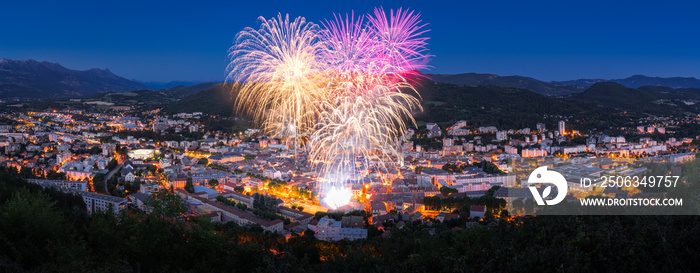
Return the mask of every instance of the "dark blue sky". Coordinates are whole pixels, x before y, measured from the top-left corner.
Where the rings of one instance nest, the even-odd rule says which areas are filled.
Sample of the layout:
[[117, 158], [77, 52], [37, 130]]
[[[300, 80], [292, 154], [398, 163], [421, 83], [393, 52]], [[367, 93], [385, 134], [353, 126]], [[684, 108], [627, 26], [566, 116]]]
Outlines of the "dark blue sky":
[[659, 1], [655, 5], [636, 1], [496, 1], [492, 0], [443, 2], [439, 1], [311, 1], [301, 4], [297, 1], [220, 1], [170, 1], [159, 3], [144, 1], [11, 1], [0, 1], [0, 57], [14, 59], [33, 59], [58, 63], [72, 69], [108, 68], [118, 75], [143, 81], [214, 80], [223, 78], [227, 51], [236, 33], [247, 26], [257, 26], [257, 16], [271, 17], [280, 12], [304, 17], [314, 22], [331, 17], [333, 12], [367, 13], [380, 4], [386, 8], [409, 7], [421, 12], [430, 29], [431, 73], [452, 73], [473, 72], [528, 76], [544, 80], [563, 80], [579, 78], [621, 78], [636, 74], [655, 76], [687, 76], [700, 77], [700, 4], [689, 1]]

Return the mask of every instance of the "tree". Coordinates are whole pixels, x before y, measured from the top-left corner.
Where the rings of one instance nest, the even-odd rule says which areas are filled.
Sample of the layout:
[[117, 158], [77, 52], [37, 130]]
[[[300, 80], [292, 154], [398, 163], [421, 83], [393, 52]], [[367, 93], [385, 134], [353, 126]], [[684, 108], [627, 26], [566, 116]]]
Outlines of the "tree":
[[211, 179], [208, 181], [208, 185], [212, 188], [214, 188], [219, 185], [219, 181], [216, 179]]
[[148, 202], [147, 202], [149, 206], [153, 208], [152, 215], [160, 215], [168, 217], [174, 217], [186, 212], [186, 206], [184, 202], [180, 196], [176, 194], [172, 193], [165, 189], [162, 189], [152, 194]]
[[454, 188], [444, 186], [440, 188], [440, 191], [443, 196], [447, 196], [453, 193], [458, 193], [458, 190]]
[[513, 199], [512, 205], [513, 209], [513, 213], [518, 213], [522, 210], [524, 206], [523, 199], [519, 198], [514, 200]]
[[108, 164], [107, 168], [110, 170], [114, 169], [118, 164], [118, 161], [116, 159], [112, 159]]
[[46, 179], [53, 180], [66, 180], [66, 173], [60, 173], [53, 170], [50, 170], [46, 175]]
[[496, 191], [502, 187], [500, 186], [493, 186], [487, 191], [486, 195], [493, 196]]
[[207, 158], [202, 158], [198, 160], [197, 164], [204, 165], [208, 165], [209, 162]]
[[35, 178], [34, 174], [32, 169], [28, 167], [22, 166], [19, 173], [21, 177], [26, 178]]
[[463, 168], [457, 164], [453, 164], [447, 163], [442, 166], [442, 169], [451, 173], [461, 173], [463, 172]]
[[148, 171], [151, 175], [155, 175], [155, 174], [157, 170], [157, 168], [153, 165], [148, 165], [147, 169]]
[[105, 174], [99, 173], [97, 173], [93, 178], [92, 184], [94, 185], [93, 190], [98, 193], [104, 193], [104, 184]]
[[242, 186], [235, 186], [234, 189], [234, 191], [241, 193], [246, 189]]
[[524, 202], [523, 206], [526, 214], [530, 215], [534, 213], [534, 209], [535, 203], [531, 198], [528, 198], [524, 200]]
[[509, 213], [508, 210], [504, 210], [506, 209], [502, 210], [501, 209], [500, 216], [502, 218], [507, 218], [509, 217]]
[[194, 187], [193, 182], [191, 177], [187, 177], [186, 179], [186, 183], [184, 187], [185, 190], [190, 193], [194, 193]]

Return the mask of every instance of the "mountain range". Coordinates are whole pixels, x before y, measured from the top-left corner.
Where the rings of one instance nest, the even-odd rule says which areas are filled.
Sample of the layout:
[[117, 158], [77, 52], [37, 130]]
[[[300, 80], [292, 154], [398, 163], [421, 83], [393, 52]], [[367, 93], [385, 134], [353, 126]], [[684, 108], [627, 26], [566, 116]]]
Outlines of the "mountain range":
[[554, 83], [541, 81], [533, 78], [520, 76], [501, 76], [493, 74], [466, 73], [462, 74], [426, 74], [424, 75], [436, 82], [446, 83], [471, 86], [490, 85], [528, 89], [541, 94], [552, 96], [563, 96], [581, 92], [586, 88], [579, 86]]
[[[122, 92], [140, 90], [156, 90], [170, 94], [176, 98], [182, 98], [214, 87], [221, 83], [176, 82], [162, 83], [132, 81], [116, 75], [107, 69], [92, 69], [81, 71], [66, 68], [57, 63], [43, 62], [32, 60], [18, 60], [0, 59], [0, 99], [38, 99], [86, 96], [94, 94], [113, 92]], [[625, 87], [649, 91], [694, 97], [696, 92], [695, 88], [700, 88], [700, 80], [693, 78], [676, 77], [666, 78], [635, 75], [628, 78], [607, 80], [601, 79], [582, 79], [566, 81], [548, 82], [521, 76], [501, 76], [493, 74], [465, 73], [463, 74], [425, 74], [426, 77], [437, 83], [445, 83], [468, 86], [494, 86], [527, 89], [543, 95], [558, 97], [567, 97], [582, 93], [595, 84], [605, 82], [613, 82]]]
[[630, 88], [638, 88], [644, 86], [658, 86], [669, 87], [674, 89], [683, 88], [700, 88], [700, 80], [693, 77], [672, 77], [668, 78], [656, 77], [652, 77], [641, 75], [634, 75], [630, 77], [622, 79], [580, 79], [576, 80], [552, 82], [552, 83], [573, 86], [571, 85], [586, 87], [592, 86], [594, 84], [600, 82], [614, 82]]
[[436, 82], [449, 83], [459, 85], [477, 86], [482, 85], [490, 85], [528, 89], [538, 93], [550, 96], [568, 96], [573, 94], [582, 92], [596, 83], [605, 82], [614, 82], [626, 87], [633, 88], [639, 88], [643, 86], [653, 86], [668, 87], [673, 89], [692, 88], [700, 88], [700, 80], [692, 77], [673, 77], [667, 78], [636, 75], [623, 79], [613, 79], [609, 80], [601, 79], [583, 79], [564, 81], [547, 82], [528, 77], [518, 76], [501, 76], [493, 74], [465, 73], [463, 74], [426, 74], [424, 75]]
[[145, 85], [151, 87], [151, 88], [156, 90], [165, 89], [169, 89], [178, 87], [183, 86], [191, 86], [208, 83], [215, 82], [219, 82], [219, 83], [223, 82], [222, 80], [206, 81], [182, 81], [160, 82], [144, 82], [136, 80], [134, 80], [134, 81]]
[[107, 92], [120, 92], [147, 89], [153, 89], [147, 86], [116, 75], [107, 69], [92, 69], [81, 71], [66, 68], [57, 63], [43, 62], [32, 60], [18, 60], [0, 59], [0, 99], [10, 99], [15, 98], [28, 99], [36, 99], [66, 97], [75, 97]]

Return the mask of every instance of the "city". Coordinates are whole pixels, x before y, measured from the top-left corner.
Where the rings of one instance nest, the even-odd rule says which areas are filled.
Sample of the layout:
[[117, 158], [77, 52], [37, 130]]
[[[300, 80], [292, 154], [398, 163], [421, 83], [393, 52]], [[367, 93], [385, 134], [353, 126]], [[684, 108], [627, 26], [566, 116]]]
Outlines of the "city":
[[[211, 221], [224, 223], [232, 221], [242, 226], [260, 225], [265, 230], [287, 236], [302, 235], [307, 230], [329, 234], [321, 240], [331, 240], [367, 238], [367, 225], [354, 223], [353, 230], [319, 230], [317, 224], [322, 221], [332, 227], [337, 222], [327, 217], [314, 217], [337, 211], [364, 211], [366, 218], [359, 221], [383, 230], [386, 220], [399, 223], [413, 220], [430, 221], [463, 217], [473, 221], [492, 221], [497, 218], [519, 216], [514, 212], [503, 212], [504, 207], [489, 207], [484, 203], [472, 205], [469, 213], [458, 207], [426, 206], [426, 197], [469, 197], [475, 200], [488, 194], [498, 196], [502, 188], [527, 191], [527, 175], [537, 166], [548, 166], [565, 174], [573, 194], [579, 197], [604, 194], [599, 179], [593, 183], [599, 187], [580, 188], [579, 178], [615, 175], [639, 175], [648, 171], [648, 164], [683, 163], [695, 160], [700, 136], [677, 138], [666, 135], [666, 127], [670, 131], [682, 121], [663, 119], [627, 130], [639, 141], [627, 142], [625, 136], [583, 135], [563, 120], [557, 122], [554, 130], [548, 130], [546, 124], [537, 122], [533, 128], [498, 130], [495, 126], [468, 128], [464, 120], [443, 129], [437, 123], [427, 123], [425, 127], [410, 129], [402, 136], [403, 164], [395, 163], [385, 170], [371, 170], [347, 183], [352, 190], [352, 202], [342, 207], [330, 209], [318, 203], [318, 172], [309, 164], [306, 153], [292, 151], [289, 146], [254, 129], [232, 134], [216, 131], [208, 131], [201, 112], [164, 115], [154, 111], [108, 109], [97, 114], [78, 110], [46, 112], [6, 113], [1, 117], [13, 123], [1, 127], [2, 166], [14, 169], [31, 182], [80, 194], [87, 205], [87, 213], [108, 210], [115, 212], [132, 209], [148, 212], [154, 209], [148, 204], [152, 194], [165, 189], [180, 196], [188, 207], [184, 217], [210, 217]], [[618, 189], [617, 194], [643, 194], [636, 189]], [[574, 140], [583, 140], [586, 144], [579, 144]], [[473, 209], [481, 210], [475, 217]]]
[[0, 38], [0, 272], [404, 272], [698, 272], [700, 212], [700, 84], [698, 64], [695, 5], [671, 1], [663, 5], [592, 2], [583, 4], [506, 2], [454, 3], [349, 3], [297, 3], [277, 1], [266, 3], [86, 3], [7, 3], [0, 24], [10, 26]]

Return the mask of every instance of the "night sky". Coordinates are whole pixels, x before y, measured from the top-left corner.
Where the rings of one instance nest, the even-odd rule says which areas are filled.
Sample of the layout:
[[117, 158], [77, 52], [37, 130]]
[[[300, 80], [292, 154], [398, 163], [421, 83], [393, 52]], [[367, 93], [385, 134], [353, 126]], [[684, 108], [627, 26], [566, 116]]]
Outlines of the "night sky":
[[547, 81], [583, 78], [622, 78], [637, 74], [666, 77], [671, 76], [700, 77], [700, 4], [695, 1], [658, 1], [657, 5], [635, 1], [438, 1], [318, 1], [301, 4], [296, 1], [224, 1], [220, 2], [198, 1], [171, 1], [160, 3], [133, 1], [10, 1], [0, 1], [0, 58], [23, 59], [56, 62], [73, 69], [108, 68], [117, 75], [143, 81], [202, 81], [223, 79], [228, 50], [236, 33], [247, 26], [257, 27], [257, 16], [273, 17], [279, 12], [305, 17], [310, 21], [318, 23], [335, 13], [369, 13], [376, 5], [386, 8], [409, 7], [422, 13], [423, 22], [429, 23], [429, 50], [433, 56], [428, 73], [461, 73], [470, 72], [528, 76]]

